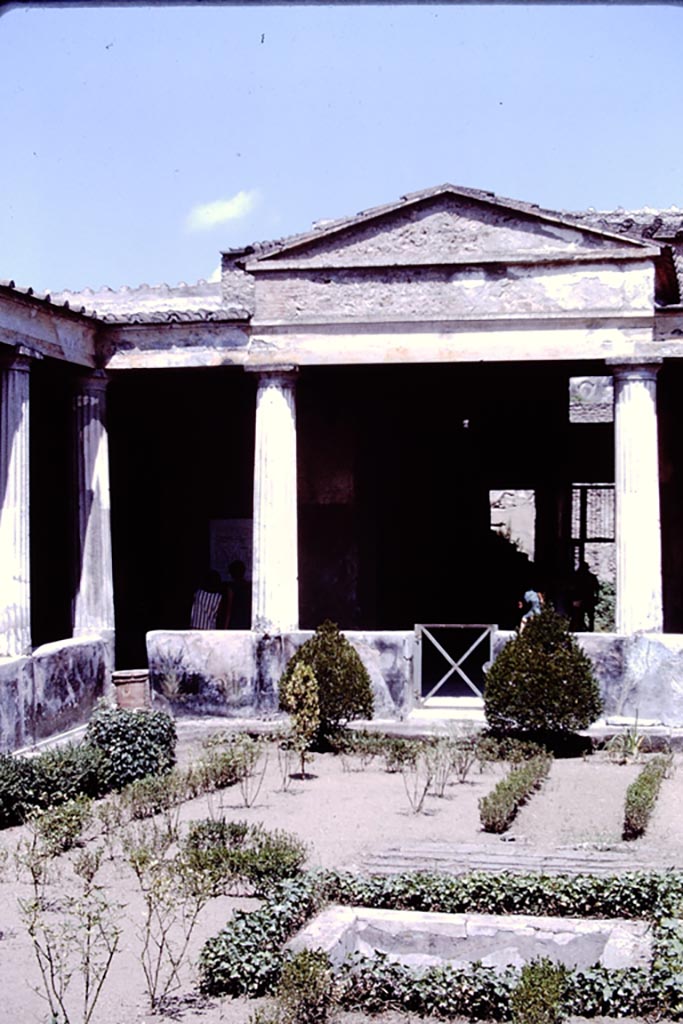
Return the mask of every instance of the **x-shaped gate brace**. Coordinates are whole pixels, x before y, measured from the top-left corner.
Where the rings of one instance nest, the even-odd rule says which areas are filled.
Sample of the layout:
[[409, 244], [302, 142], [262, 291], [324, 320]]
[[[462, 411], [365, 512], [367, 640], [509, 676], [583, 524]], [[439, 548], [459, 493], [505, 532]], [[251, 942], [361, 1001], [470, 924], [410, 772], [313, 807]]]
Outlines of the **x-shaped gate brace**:
[[[490, 639], [494, 631], [497, 627], [491, 624], [435, 625], [417, 624], [416, 628], [419, 657], [419, 669], [418, 692], [422, 687], [422, 668], [421, 637], [426, 636], [432, 644], [446, 660], [450, 667], [427, 694], [420, 694], [421, 700], [426, 700], [434, 696], [437, 692], [453, 674], [457, 673], [478, 698], [483, 698], [483, 693], [462, 668], [463, 664], [473, 651], [486, 639]], [[481, 633], [461, 656], [456, 660], [433, 635], [429, 629], [482, 629]], [[486, 661], [491, 658], [490, 650]]]

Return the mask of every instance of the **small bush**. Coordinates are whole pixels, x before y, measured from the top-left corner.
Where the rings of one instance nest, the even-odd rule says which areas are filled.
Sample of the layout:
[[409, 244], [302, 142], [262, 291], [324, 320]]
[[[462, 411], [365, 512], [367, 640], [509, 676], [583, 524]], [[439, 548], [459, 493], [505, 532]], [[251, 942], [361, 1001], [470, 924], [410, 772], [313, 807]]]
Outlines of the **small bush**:
[[484, 831], [496, 833], [502, 833], [510, 826], [520, 808], [546, 777], [550, 769], [551, 759], [548, 755], [539, 755], [519, 766], [513, 768], [495, 787], [491, 793], [479, 800], [480, 817]]
[[35, 760], [23, 757], [16, 757], [10, 754], [0, 754], [0, 827], [5, 828], [21, 823], [25, 818], [30, 809], [36, 805], [35, 796], [36, 781]]
[[657, 800], [662, 780], [669, 774], [672, 766], [672, 755], [657, 755], [645, 765], [635, 780], [628, 788], [626, 793], [623, 830], [623, 838], [627, 840], [638, 838], [644, 833]]
[[280, 688], [287, 692], [291, 678], [297, 666], [302, 663], [309, 666], [317, 680], [320, 718], [319, 739], [325, 738], [354, 718], [372, 718], [374, 703], [370, 678], [357, 652], [335, 624], [328, 620], [318, 627], [314, 635], [303, 644], [290, 660], [280, 682]]
[[237, 882], [247, 885], [257, 893], [261, 893], [274, 884], [294, 876], [300, 871], [307, 854], [307, 846], [294, 836], [281, 830], [267, 830], [259, 825], [249, 825], [245, 822], [232, 822], [207, 820], [192, 823], [188, 834], [182, 845], [182, 851], [189, 865], [195, 870], [206, 873], [212, 880], [213, 889], [218, 894], [226, 891]]
[[580, 649], [568, 627], [568, 622], [551, 608], [545, 608], [542, 612], [528, 620], [523, 630], [507, 643], [487, 672], [484, 700], [487, 722], [492, 729], [503, 731], [515, 730], [560, 733], [586, 728], [601, 715], [602, 703], [590, 660]]
[[195, 795], [214, 792], [236, 784], [239, 780], [243, 771], [243, 765], [240, 751], [235, 747], [228, 745], [223, 748], [213, 747], [189, 770], [189, 783], [190, 791]]
[[276, 1019], [283, 1024], [325, 1024], [335, 1001], [335, 984], [330, 960], [327, 954], [321, 950], [304, 949], [288, 958], [283, 965], [275, 996], [277, 1004]]
[[490, 734], [480, 736], [477, 742], [477, 758], [482, 768], [486, 764], [504, 761], [510, 764], [520, 764], [538, 755], [548, 753], [545, 746], [530, 740], [526, 740], [507, 735], [497, 736]]
[[80, 843], [83, 832], [92, 819], [92, 808], [90, 798], [81, 796], [75, 799], [66, 801], [60, 805], [44, 810], [36, 810], [29, 818], [30, 823], [41, 840], [44, 849], [47, 855], [53, 857], [69, 850]]
[[0, 754], [0, 829], [22, 823], [31, 811], [58, 805], [81, 796], [97, 797], [104, 791], [100, 776], [101, 756], [98, 750], [82, 745], [56, 748], [32, 757]]
[[69, 745], [45, 751], [34, 759], [36, 779], [36, 803], [40, 806], [46, 807], [83, 796], [95, 799], [105, 792], [101, 775], [102, 755], [100, 750], [85, 743], [77, 746]]
[[100, 702], [90, 720], [86, 733], [86, 743], [102, 752], [100, 776], [106, 790], [120, 789], [129, 783], [146, 776], [168, 772], [175, 763], [176, 730], [174, 720], [161, 711], [147, 711], [122, 709]]
[[364, 731], [356, 731], [349, 729], [342, 729], [326, 737], [327, 745], [334, 753], [341, 756], [343, 769], [345, 772], [360, 771], [367, 769], [374, 759], [384, 752], [386, 743], [391, 742], [385, 737]]
[[390, 773], [396, 773], [401, 772], [405, 766], [414, 764], [420, 750], [419, 742], [398, 737], [385, 737], [382, 743], [382, 751], [384, 758], [385, 772]]
[[513, 1024], [559, 1024], [565, 1017], [563, 1005], [568, 986], [568, 971], [566, 967], [555, 963], [547, 958], [539, 958], [529, 962], [523, 966], [520, 979], [510, 996], [510, 1007]]
[[186, 773], [175, 769], [162, 776], [151, 775], [135, 780], [121, 791], [120, 798], [124, 811], [131, 820], [140, 820], [163, 813], [167, 813], [178, 807], [187, 797], [188, 787]]
[[280, 708], [290, 714], [293, 745], [300, 758], [300, 773], [304, 776], [307, 756], [313, 742], [320, 730], [320, 712], [318, 684], [314, 673], [310, 666], [300, 661], [293, 669], [291, 673], [283, 675], [279, 689], [279, 698]]

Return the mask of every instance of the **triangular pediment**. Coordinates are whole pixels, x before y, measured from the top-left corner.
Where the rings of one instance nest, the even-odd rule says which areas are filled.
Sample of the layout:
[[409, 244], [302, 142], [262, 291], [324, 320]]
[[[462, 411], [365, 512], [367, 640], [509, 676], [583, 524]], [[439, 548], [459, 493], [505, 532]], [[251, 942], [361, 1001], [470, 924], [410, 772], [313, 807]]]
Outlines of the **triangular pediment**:
[[540, 209], [532, 205], [499, 198], [491, 193], [445, 185], [404, 197], [401, 201], [363, 212], [354, 217], [320, 224], [312, 231], [292, 237], [254, 253], [248, 261], [249, 269], [254, 271], [298, 266], [315, 268], [430, 265], [434, 264], [525, 261], [571, 258], [645, 258], [659, 251], [642, 241], [593, 229], [565, 215]]

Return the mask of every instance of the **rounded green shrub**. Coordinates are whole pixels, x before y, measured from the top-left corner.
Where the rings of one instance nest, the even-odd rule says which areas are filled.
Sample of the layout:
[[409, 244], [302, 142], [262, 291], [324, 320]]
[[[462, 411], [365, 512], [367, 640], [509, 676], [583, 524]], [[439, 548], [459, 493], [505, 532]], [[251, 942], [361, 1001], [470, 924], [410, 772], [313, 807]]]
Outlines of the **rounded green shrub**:
[[551, 608], [545, 608], [541, 613], [529, 619], [521, 630], [505, 646], [487, 672], [484, 698], [485, 712], [488, 724], [494, 730], [562, 733], [585, 728], [598, 718], [602, 709], [602, 702], [590, 659], [579, 647], [568, 627], [568, 622]]
[[354, 718], [370, 718], [373, 713], [374, 703], [370, 677], [357, 652], [335, 623], [327, 620], [318, 627], [313, 636], [302, 645], [289, 661], [280, 682], [280, 693], [288, 693], [291, 688], [291, 678], [297, 666], [302, 663], [310, 667], [318, 684], [318, 699], [320, 723], [319, 730], [320, 737], [328, 736]]
[[130, 783], [149, 775], [169, 772], [175, 762], [176, 729], [173, 719], [161, 711], [127, 710], [100, 702], [91, 717], [86, 732], [85, 743], [102, 751], [100, 775], [105, 791], [122, 788]]

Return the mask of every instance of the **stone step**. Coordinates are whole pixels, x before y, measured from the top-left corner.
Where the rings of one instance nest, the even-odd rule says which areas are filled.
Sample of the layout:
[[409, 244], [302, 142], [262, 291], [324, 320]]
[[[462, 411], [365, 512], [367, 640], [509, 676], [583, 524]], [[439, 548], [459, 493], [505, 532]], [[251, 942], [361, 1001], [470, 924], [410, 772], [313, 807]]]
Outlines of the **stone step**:
[[676, 863], [664, 863], [653, 854], [644, 852], [637, 855], [630, 851], [564, 848], [543, 851], [507, 846], [422, 842], [394, 847], [369, 855], [362, 864], [362, 871], [374, 874], [393, 874], [405, 872], [426, 871], [457, 875], [478, 871], [495, 873], [592, 874], [600, 875], [621, 874], [625, 872], [663, 870], [683, 867], [683, 854]]

